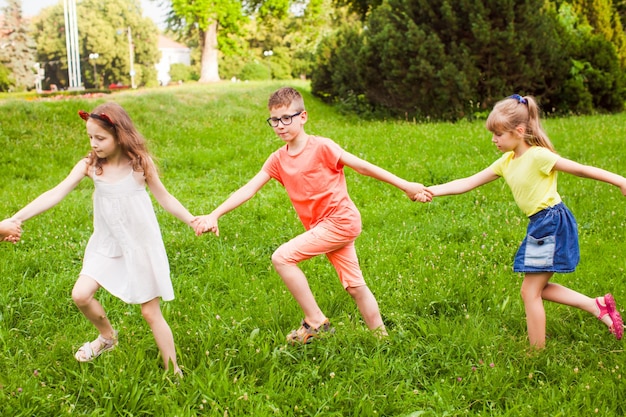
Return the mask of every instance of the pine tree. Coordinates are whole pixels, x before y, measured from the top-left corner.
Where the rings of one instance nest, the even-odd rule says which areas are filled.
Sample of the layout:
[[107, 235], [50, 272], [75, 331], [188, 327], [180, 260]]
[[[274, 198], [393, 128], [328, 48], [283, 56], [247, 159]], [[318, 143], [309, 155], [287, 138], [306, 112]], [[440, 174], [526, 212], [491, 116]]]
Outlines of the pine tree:
[[21, 0], [7, 0], [7, 6], [3, 9], [4, 19], [1, 29], [0, 50], [0, 62], [12, 73], [11, 78], [14, 84], [13, 89], [18, 91], [33, 88], [35, 83], [35, 76], [34, 65], [36, 61], [36, 44], [30, 35], [26, 20], [22, 16], [22, 7]]

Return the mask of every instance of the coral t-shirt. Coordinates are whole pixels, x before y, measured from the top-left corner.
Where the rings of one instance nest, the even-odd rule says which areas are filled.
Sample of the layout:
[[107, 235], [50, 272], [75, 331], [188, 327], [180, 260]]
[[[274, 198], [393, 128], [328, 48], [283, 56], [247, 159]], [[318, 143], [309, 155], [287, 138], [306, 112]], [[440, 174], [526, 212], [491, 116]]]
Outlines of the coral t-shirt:
[[359, 235], [361, 228], [361, 219], [359, 211], [349, 196], [342, 164], [339, 159], [344, 151], [341, 147], [330, 139], [313, 136], [309, 136], [307, 143], [302, 151], [296, 155], [289, 155], [287, 145], [282, 147], [270, 155], [263, 166], [263, 171], [278, 181], [284, 186], [293, 205], [304, 227], [308, 230], [321, 222], [329, 222], [349, 234]]

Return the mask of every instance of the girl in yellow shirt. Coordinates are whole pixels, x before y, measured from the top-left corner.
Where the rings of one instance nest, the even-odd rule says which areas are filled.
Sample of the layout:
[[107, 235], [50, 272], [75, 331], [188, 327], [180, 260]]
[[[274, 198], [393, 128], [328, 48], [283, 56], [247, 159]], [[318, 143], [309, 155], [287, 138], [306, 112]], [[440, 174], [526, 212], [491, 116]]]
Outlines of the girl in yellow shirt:
[[574, 272], [579, 260], [579, 251], [577, 225], [572, 213], [562, 202], [557, 190], [557, 172], [562, 171], [581, 177], [594, 179], [618, 186], [626, 196], [626, 178], [599, 168], [585, 165], [560, 157], [541, 126], [538, 107], [533, 97], [514, 94], [496, 103], [486, 122], [487, 129], [493, 133], [492, 141], [504, 155], [487, 168], [471, 176], [428, 188], [434, 197], [464, 193], [501, 177], [507, 182], [519, 207], [529, 218], [527, 233], [515, 257], [514, 271], [524, 273], [521, 293], [525, 307], [529, 340], [532, 347], [542, 349], [545, 345], [545, 328], [546, 322], [543, 299], [581, 309], [597, 316], [618, 340], [623, 337], [623, 322], [612, 295], [608, 293], [594, 299], [558, 284], [549, 282], [554, 273]]

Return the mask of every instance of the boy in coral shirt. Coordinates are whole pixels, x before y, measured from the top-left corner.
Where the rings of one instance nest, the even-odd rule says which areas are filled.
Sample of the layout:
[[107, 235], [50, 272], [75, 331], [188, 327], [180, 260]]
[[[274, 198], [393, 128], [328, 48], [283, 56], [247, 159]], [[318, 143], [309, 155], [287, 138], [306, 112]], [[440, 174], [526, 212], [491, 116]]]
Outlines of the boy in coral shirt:
[[195, 228], [197, 235], [209, 231], [219, 235], [218, 218], [236, 208], [254, 196], [272, 177], [283, 185], [306, 231], [280, 246], [272, 255], [272, 264], [304, 312], [301, 327], [289, 333], [286, 339], [291, 343], [307, 343], [322, 332], [332, 331], [329, 321], [316, 302], [305, 276], [297, 264], [318, 255], [325, 254], [336, 270], [342, 284], [355, 301], [368, 327], [386, 336], [385, 329], [376, 299], [365, 282], [359, 265], [354, 242], [361, 232], [361, 216], [348, 194], [343, 168], [347, 166], [360, 173], [388, 183], [400, 189], [414, 200], [430, 201], [430, 194], [422, 184], [409, 182], [345, 151], [330, 139], [306, 134], [304, 127], [308, 117], [301, 94], [293, 88], [283, 87], [270, 96], [268, 106], [271, 116], [266, 120], [285, 145], [270, 155], [259, 172], [211, 213], [198, 219]]

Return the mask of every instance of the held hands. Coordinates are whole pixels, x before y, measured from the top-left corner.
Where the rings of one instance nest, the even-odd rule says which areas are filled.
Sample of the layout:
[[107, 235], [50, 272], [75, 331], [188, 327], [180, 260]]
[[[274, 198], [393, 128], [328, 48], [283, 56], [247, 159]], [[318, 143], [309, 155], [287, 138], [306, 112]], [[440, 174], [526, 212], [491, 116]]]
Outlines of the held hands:
[[21, 222], [18, 220], [10, 219], [6, 219], [0, 222], [0, 241], [10, 242], [15, 244], [20, 241], [22, 231], [21, 228]]
[[198, 237], [204, 233], [209, 232], [215, 233], [216, 236], [219, 236], [218, 220], [219, 219], [212, 214], [208, 214], [210, 215], [199, 216], [194, 219], [191, 223], [192, 228], [193, 227], [196, 234]]
[[407, 196], [413, 201], [418, 201], [424, 203], [432, 201], [433, 196], [431, 191], [422, 184], [421, 183], [411, 182], [408, 187], [404, 190]]

